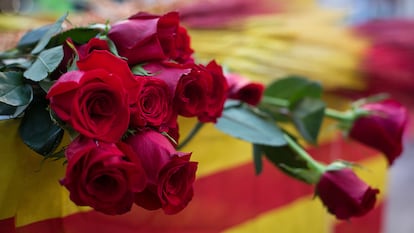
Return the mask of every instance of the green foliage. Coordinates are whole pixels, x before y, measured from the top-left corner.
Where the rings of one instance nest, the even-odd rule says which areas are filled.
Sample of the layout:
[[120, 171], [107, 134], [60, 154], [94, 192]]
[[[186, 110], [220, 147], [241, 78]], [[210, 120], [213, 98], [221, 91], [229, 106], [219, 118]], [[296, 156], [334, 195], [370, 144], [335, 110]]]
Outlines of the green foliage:
[[56, 149], [60, 143], [63, 137], [64, 131], [63, 129], [53, 122], [47, 109], [48, 104], [46, 100], [43, 95], [43, 98], [36, 98], [31, 104], [27, 110], [23, 118], [19, 127], [19, 133], [21, 138], [26, 145], [33, 150], [38, 153], [42, 155], [47, 156], [53, 153]]
[[300, 133], [304, 138], [306, 140], [311, 143], [316, 144], [320, 129], [324, 118], [325, 110], [325, 104], [322, 100], [318, 99], [309, 98], [305, 98], [298, 102], [294, 107], [292, 111], [292, 117], [294, 124]]
[[37, 42], [39, 42], [42, 37], [53, 27], [53, 24], [49, 25], [46, 25], [36, 29], [32, 30], [28, 32], [24, 35], [22, 37], [17, 44], [17, 48], [22, 51], [25, 51], [31, 49], [35, 46]]
[[277, 80], [267, 87], [264, 93], [263, 103], [261, 105], [265, 111], [269, 112], [276, 120], [292, 121], [299, 133], [303, 136], [305, 140], [311, 143], [316, 144], [319, 133], [325, 113], [325, 103], [321, 100], [322, 88], [319, 83], [296, 76], [289, 76], [289, 77]]
[[307, 79], [303, 77], [295, 76], [289, 76], [282, 79], [277, 80], [269, 85], [265, 90], [264, 96], [276, 98], [287, 101], [288, 105], [285, 107], [291, 108], [299, 101], [306, 97], [320, 98], [322, 93], [322, 88], [320, 84], [316, 82]]
[[60, 45], [62, 45], [68, 38], [72, 38], [71, 39], [74, 43], [81, 44], [87, 43], [90, 39], [98, 35], [100, 31], [96, 28], [82, 27], [76, 27], [78, 28], [73, 28], [58, 34], [52, 37], [48, 45], [48, 47], [54, 47]]
[[257, 144], [252, 144], [253, 146], [253, 161], [255, 169], [256, 176], [257, 175], [258, 175], [262, 172], [263, 168], [262, 151], [262, 146]]
[[62, 46], [58, 46], [50, 49], [43, 50], [39, 55], [35, 61], [24, 73], [24, 77], [31, 80], [36, 81], [40, 81], [44, 79], [52, 72], [56, 69], [62, 60], [64, 55]]
[[[33, 93], [32, 89], [30, 85], [24, 83], [23, 76], [21, 72], [15, 72], [12, 71], [8, 72], [0, 72], [0, 102], [8, 105], [17, 107], [18, 106], [23, 106], [29, 104], [33, 97]], [[4, 112], [0, 112], [1, 116]]]
[[280, 129], [271, 118], [267, 118], [263, 116], [258, 115], [252, 110], [250, 106], [244, 104], [234, 105], [234, 103], [229, 103], [233, 105], [225, 107], [222, 116], [217, 120], [216, 127], [220, 130], [234, 137], [256, 144], [274, 146], [278, 146], [285, 145], [286, 141], [284, 140], [282, 131]]
[[62, 25], [68, 14], [66, 14], [61, 17], [52, 25], [48, 28], [48, 29], [39, 40], [36, 45], [31, 52], [33, 54], [37, 54], [41, 52], [45, 49], [52, 37], [58, 33], [62, 30]]
[[301, 158], [292, 148], [287, 145], [278, 147], [272, 146], [256, 145], [261, 152], [265, 155], [266, 158], [283, 172], [286, 174], [309, 184], [316, 183], [319, 178], [319, 174], [309, 168], [306, 161]]

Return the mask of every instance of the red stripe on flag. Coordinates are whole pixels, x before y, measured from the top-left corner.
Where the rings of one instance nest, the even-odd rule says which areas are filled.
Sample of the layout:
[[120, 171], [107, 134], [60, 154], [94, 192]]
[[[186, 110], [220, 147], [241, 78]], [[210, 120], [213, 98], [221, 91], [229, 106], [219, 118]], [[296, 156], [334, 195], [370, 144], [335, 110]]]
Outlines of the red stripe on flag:
[[[140, 232], [163, 233], [173, 232], [188, 233], [196, 233], [219, 232], [228, 228], [242, 223], [257, 216], [262, 213], [281, 207], [299, 198], [313, 193], [313, 187], [288, 177], [276, 169], [272, 165], [265, 161], [263, 174], [254, 176], [254, 168], [252, 163], [226, 170], [198, 179], [195, 184], [195, 196], [187, 208], [177, 215], [165, 215], [160, 211], [146, 211], [135, 206], [131, 212], [121, 216], [108, 216], [92, 211], [84, 213], [79, 213], [60, 219], [53, 219], [35, 223], [19, 228], [18, 233], [32, 233], [36, 232], [49, 233], [62, 232], [61, 227], [67, 232], [88, 233], [92, 232], [109, 233], [115, 232], [124, 233]], [[325, 162], [331, 162], [331, 155], [334, 148], [340, 148], [338, 157], [352, 161], [359, 161], [377, 155], [377, 152], [357, 144], [339, 140], [332, 143], [323, 145], [317, 148], [310, 148], [309, 152], [317, 158]]]
[[3, 233], [16, 233], [14, 218], [7, 218], [9, 219], [4, 219], [0, 220], [0, 232]]

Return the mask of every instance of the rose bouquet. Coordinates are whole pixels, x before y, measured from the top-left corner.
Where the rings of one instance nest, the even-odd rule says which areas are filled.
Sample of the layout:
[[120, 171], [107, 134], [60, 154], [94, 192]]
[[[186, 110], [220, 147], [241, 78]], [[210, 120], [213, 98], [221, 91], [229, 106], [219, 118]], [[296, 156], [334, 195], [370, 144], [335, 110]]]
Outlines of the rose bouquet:
[[[64, 159], [67, 173], [59, 182], [70, 191], [70, 199], [77, 205], [91, 207], [105, 214], [113, 215], [127, 213], [134, 204], [149, 210], [161, 209], [167, 214], [179, 213], [188, 205], [194, 195], [193, 186], [196, 176], [197, 162], [191, 160], [191, 152], [180, 151], [206, 123], [212, 123], [220, 130], [235, 137], [252, 143], [256, 174], [261, 173], [263, 157], [272, 162], [276, 168], [293, 178], [315, 186], [315, 192], [330, 212], [340, 219], [363, 215], [373, 208], [378, 190], [367, 185], [354, 174], [352, 162], [334, 161], [326, 165], [315, 160], [301, 145], [305, 142], [316, 145], [324, 118], [334, 119], [346, 136], [384, 152], [390, 164], [402, 153], [402, 138], [408, 115], [405, 107], [388, 97], [376, 96], [356, 101], [346, 112], [328, 108], [322, 98], [322, 88], [320, 84], [302, 77], [292, 76], [277, 80], [267, 86], [224, 70], [215, 60], [200, 65], [195, 59], [188, 32], [180, 23], [177, 11], [158, 15], [141, 12], [125, 20], [109, 24], [94, 24], [62, 30], [67, 14], [52, 24], [30, 31], [21, 38], [16, 47], [0, 54], [0, 114], [3, 119], [20, 119], [19, 134], [24, 143], [33, 150], [47, 159]], [[178, 118], [196, 118], [198, 122], [186, 138], [181, 141]], [[65, 133], [70, 139], [68, 145], [62, 145]], [[291, 125], [296, 130], [288, 130], [285, 125]]]

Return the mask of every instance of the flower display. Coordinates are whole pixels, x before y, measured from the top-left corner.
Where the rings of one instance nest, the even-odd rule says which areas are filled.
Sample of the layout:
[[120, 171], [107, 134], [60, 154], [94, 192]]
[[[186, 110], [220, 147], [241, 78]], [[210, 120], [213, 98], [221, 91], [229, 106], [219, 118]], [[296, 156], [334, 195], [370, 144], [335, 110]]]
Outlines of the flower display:
[[[193, 198], [198, 165], [189, 146], [184, 153], [182, 149], [208, 122], [224, 133], [252, 144], [256, 175], [262, 173], [262, 158], [270, 160], [276, 168], [293, 178], [314, 186], [319, 197], [331, 213], [340, 219], [362, 216], [374, 207], [378, 190], [367, 185], [352, 172], [350, 163], [340, 162], [335, 169], [314, 159], [301, 144], [305, 142], [316, 146], [324, 117], [334, 118], [349, 136], [385, 153], [391, 163], [402, 151], [402, 135], [406, 126], [407, 112], [404, 106], [393, 100], [378, 100], [354, 106], [350, 110], [342, 112], [329, 108], [322, 98], [323, 88], [319, 83], [299, 76], [288, 76], [265, 85], [234, 73], [225, 71], [220, 63], [213, 59], [205, 63], [198, 62], [194, 57], [189, 32], [180, 24], [178, 11], [160, 15], [140, 12], [125, 20], [109, 24], [94, 24], [62, 30], [66, 15], [62, 17], [54, 24], [27, 32], [13, 49], [0, 53], [0, 115], [2, 119], [20, 119], [19, 136], [28, 147], [46, 159], [64, 159], [66, 172], [59, 183], [69, 191], [69, 198], [78, 206], [88, 206], [107, 215], [125, 214], [135, 205], [148, 210], [160, 209], [169, 216], [185, 210]], [[197, 122], [193, 130], [182, 140], [178, 118], [195, 118]], [[62, 139], [64, 134], [69, 136], [68, 142]]]

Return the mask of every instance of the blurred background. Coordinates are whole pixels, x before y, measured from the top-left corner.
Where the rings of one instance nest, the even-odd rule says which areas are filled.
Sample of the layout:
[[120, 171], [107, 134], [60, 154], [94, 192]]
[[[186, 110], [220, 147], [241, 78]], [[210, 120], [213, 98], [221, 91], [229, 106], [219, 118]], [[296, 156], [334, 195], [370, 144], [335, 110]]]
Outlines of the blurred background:
[[[408, 106], [413, 117], [414, 102], [414, 0], [258, 0], [208, 0], [202, 1], [180, 0], [60, 0], [0, 0], [0, 50], [12, 48], [27, 30], [52, 22], [64, 13], [69, 12], [67, 27], [121, 20], [139, 11], [149, 11], [162, 14], [167, 11], [176, 10], [180, 12], [182, 22], [189, 30], [196, 59], [201, 62], [215, 59], [228, 70], [242, 75], [250, 79], [267, 83], [272, 80], [292, 74], [304, 76], [321, 82], [327, 91], [326, 98], [328, 104], [340, 108], [354, 99], [381, 92], [387, 92]], [[414, 179], [414, 135], [411, 123], [405, 137], [405, 151], [392, 167], [387, 168], [381, 156], [376, 152], [357, 147], [351, 148], [330, 134], [321, 137], [322, 149], [311, 150], [319, 156], [347, 157], [347, 153], [365, 153], [370, 155], [357, 161], [372, 170], [361, 175], [384, 189], [378, 206], [370, 215], [348, 222], [338, 222], [328, 215], [317, 200], [312, 200], [311, 190], [303, 185], [288, 183], [287, 178], [275, 171], [270, 171], [255, 180], [250, 179], [255, 176], [251, 167], [250, 148], [245, 144], [225, 138], [221, 142], [214, 138], [221, 138], [213, 128], [207, 128], [207, 134], [198, 138], [188, 149], [197, 151], [201, 165], [196, 196], [200, 194], [186, 213], [170, 218], [157, 212], [148, 214], [137, 210], [127, 216], [110, 218], [94, 213], [75, 210], [34, 217], [29, 213], [16, 214], [12, 220], [15, 227], [12, 232], [35, 232], [45, 226], [62, 226], [62, 232], [85, 232], [89, 229], [97, 229], [103, 220], [102, 231], [113, 229], [122, 233], [133, 232], [138, 228], [143, 232], [234, 232], [349, 233], [414, 233], [414, 187], [411, 183]], [[211, 154], [219, 154], [228, 142], [232, 143], [234, 152], [246, 154], [229, 162]], [[229, 204], [235, 197], [247, 206], [242, 212]], [[258, 193], [266, 193], [265, 197], [274, 199], [263, 204]], [[246, 183], [228, 186], [232, 182]], [[236, 188], [231, 193], [227, 187]], [[268, 194], [276, 191], [277, 195]]]

